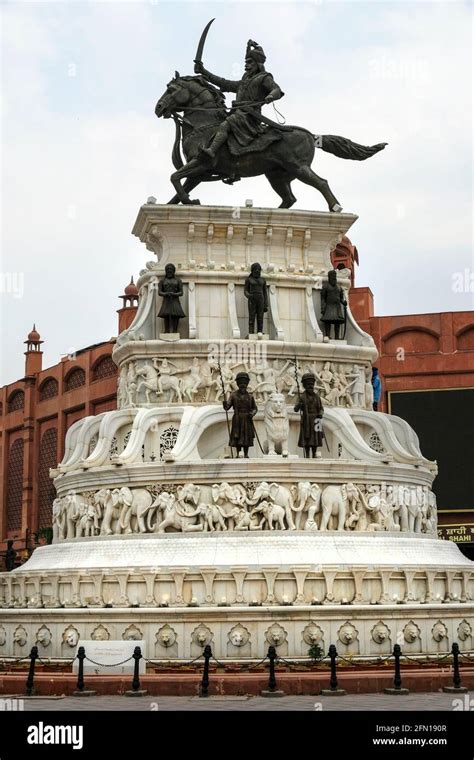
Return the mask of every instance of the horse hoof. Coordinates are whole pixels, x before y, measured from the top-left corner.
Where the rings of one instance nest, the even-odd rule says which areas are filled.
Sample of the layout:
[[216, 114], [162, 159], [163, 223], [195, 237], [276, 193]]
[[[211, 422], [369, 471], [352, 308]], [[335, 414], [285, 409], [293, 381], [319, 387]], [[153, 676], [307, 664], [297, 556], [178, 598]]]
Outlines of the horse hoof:
[[191, 201], [190, 199], [190, 204], [193, 205], [201, 205], [199, 199], [192, 199]]
[[331, 209], [331, 212], [335, 213], [339, 213], [342, 212], [342, 207], [339, 203], [335, 203]]

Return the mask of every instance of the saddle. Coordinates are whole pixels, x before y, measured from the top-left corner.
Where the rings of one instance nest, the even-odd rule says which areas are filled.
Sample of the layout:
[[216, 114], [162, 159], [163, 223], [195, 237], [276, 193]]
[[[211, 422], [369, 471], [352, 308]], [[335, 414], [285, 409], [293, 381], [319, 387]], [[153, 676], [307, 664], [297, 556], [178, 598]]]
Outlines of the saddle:
[[232, 156], [239, 156], [250, 153], [263, 151], [271, 144], [276, 141], [281, 140], [283, 134], [272, 128], [268, 128], [253, 139], [249, 145], [243, 146], [238, 142], [232, 133], [228, 136], [227, 145]]

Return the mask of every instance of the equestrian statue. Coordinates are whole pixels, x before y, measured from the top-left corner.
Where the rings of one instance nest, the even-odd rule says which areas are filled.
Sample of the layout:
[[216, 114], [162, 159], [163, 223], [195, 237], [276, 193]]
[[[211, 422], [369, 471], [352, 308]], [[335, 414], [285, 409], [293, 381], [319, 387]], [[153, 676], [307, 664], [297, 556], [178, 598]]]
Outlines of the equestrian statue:
[[[280, 208], [290, 208], [297, 201], [291, 190], [291, 182], [296, 179], [319, 190], [327, 202], [330, 211], [339, 212], [343, 209], [331, 190], [327, 181], [316, 174], [311, 167], [316, 147], [344, 159], [365, 160], [383, 149], [387, 142], [365, 147], [346, 138], [333, 135], [316, 135], [302, 127], [283, 125], [270, 119], [261, 113], [262, 106], [280, 99], [285, 94], [265, 67], [266, 56], [261, 46], [253, 40], [248, 40], [245, 58], [245, 72], [241, 80], [230, 80], [214, 75], [203, 67], [202, 56], [205, 41], [213, 19], [207, 25], [201, 37], [194, 62], [195, 76], [182, 76], [177, 72], [158, 101], [155, 110], [156, 117], [174, 118], [176, 130], [172, 159], [176, 171], [170, 177], [176, 193], [168, 203], [192, 204], [200, 201], [190, 199], [189, 193], [202, 182], [222, 180], [225, 184], [232, 184], [244, 177], [252, 177], [264, 174], [281, 200]], [[224, 92], [236, 93], [236, 97], [229, 110], [226, 106]], [[186, 161], [182, 162], [181, 145]]]

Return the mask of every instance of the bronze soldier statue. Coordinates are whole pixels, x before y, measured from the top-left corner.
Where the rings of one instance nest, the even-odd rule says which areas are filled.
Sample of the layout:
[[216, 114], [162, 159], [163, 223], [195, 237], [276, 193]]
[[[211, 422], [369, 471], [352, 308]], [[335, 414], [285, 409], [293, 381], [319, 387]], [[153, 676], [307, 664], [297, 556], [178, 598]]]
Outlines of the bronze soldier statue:
[[245, 279], [244, 294], [248, 300], [249, 322], [249, 334], [254, 334], [255, 328], [255, 319], [257, 322], [257, 333], [260, 338], [263, 334], [263, 323], [264, 315], [268, 310], [268, 297], [266, 280], [261, 277], [261, 266], [258, 262], [251, 265], [250, 275]]
[[180, 319], [186, 316], [180, 304], [180, 297], [183, 296], [183, 287], [182, 280], [175, 276], [176, 267], [170, 263], [165, 266], [165, 277], [160, 280], [158, 288], [158, 295], [162, 297], [163, 301], [159, 312], [157, 316], [164, 319], [165, 325], [165, 333], [177, 333]]
[[[209, 146], [200, 149], [209, 157], [214, 160], [219, 149], [227, 140], [231, 133], [235, 139], [235, 143], [243, 149], [247, 148], [257, 136], [264, 132], [265, 128], [262, 124], [261, 107], [263, 103], [270, 103], [281, 98], [284, 94], [264, 65], [266, 58], [262, 47], [250, 39], [247, 44], [245, 63], [245, 72], [242, 80], [229, 80], [215, 75], [204, 68], [202, 61], [196, 61], [194, 69], [208, 81], [217, 86], [224, 92], [236, 92], [236, 97], [231, 114], [220, 124]], [[278, 138], [278, 135], [273, 135], [272, 139]]]
[[345, 323], [346, 317], [346, 309], [347, 305], [343, 288], [337, 284], [337, 273], [335, 269], [328, 272], [328, 282], [323, 285], [321, 292], [321, 312], [322, 310], [321, 320], [324, 324], [324, 333], [326, 338], [330, 339], [331, 325], [334, 325], [334, 336], [337, 341], [340, 337], [340, 327]]
[[310, 458], [310, 449], [313, 458], [322, 456], [316, 449], [322, 446], [323, 434], [322, 425], [321, 421], [323, 416], [324, 410], [319, 394], [314, 390], [316, 381], [315, 375], [311, 373], [305, 373], [302, 378], [302, 382], [304, 390], [294, 408], [295, 411], [301, 411], [300, 433], [299, 435], [298, 446], [304, 448], [306, 458]]
[[228, 400], [223, 400], [223, 406], [226, 411], [232, 408], [234, 412], [232, 422], [229, 445], [236, 448], [238, 457], [243, 457], [248, 458], [248, 453], [249, 447], [253, 446], [254, 438], [254, 433], [253, 418], [256, 414], [258, 410], [253, 395], [248, 392], [247, 388], [250, 382], [250, 376], [245, 372], [239, 372], [236, 377], [236, 381], [238, 389], [231, 394]]

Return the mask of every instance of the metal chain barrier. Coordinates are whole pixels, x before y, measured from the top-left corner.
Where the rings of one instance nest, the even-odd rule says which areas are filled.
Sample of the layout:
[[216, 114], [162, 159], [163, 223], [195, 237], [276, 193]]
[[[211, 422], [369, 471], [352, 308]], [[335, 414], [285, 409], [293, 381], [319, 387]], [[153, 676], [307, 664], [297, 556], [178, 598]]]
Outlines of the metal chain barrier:
[[121, 662], [112, 664], [102, 664], [95, 661], [94, 661], [86, 656], [85, 657], [84, 659], [93, 664], [100, 667], [104, 667], [108, 668], [113, 667], [118, 667], [128, 662], [133, 659], [133, 655]]

